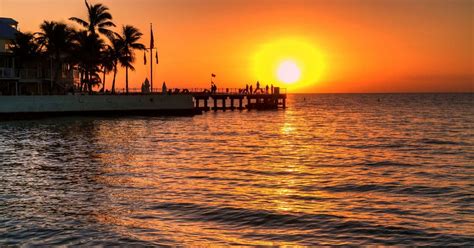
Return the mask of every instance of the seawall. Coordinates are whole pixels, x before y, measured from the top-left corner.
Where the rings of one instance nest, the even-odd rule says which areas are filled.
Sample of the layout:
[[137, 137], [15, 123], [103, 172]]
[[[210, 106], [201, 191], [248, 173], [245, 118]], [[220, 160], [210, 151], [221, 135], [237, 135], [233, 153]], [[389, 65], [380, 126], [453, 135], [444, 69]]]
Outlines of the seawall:
[[180, 94], [182, 95], [165, 95], [157, 94], [135, 95], [80, 95], [75, 95], [32, 96], [0, 96], [0, 119], [6, 119], [29, 118], [70, 115], [174, 115], [178, 116], [185, 115], [194, 115], [196, 112], [192, 95]]

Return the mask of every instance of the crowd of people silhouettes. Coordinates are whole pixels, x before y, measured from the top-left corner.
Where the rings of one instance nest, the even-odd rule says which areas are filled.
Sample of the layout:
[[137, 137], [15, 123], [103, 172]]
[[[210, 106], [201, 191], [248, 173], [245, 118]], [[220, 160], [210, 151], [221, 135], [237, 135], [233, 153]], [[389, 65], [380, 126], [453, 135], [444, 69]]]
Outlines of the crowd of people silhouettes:
[[[242, 89], [242, 88], [237, 91], [241, 94], [274, 94], [275, 92], [273, 84], [269, 85], [266, 85], [265, 88], [261, 88], [260, 82], [258, 80], [256, 83], [255, 91], [252, 84], [246, 84], [246, 87]], [[168, 88], [165, 82], [163, 82], [162, 87], [162, 91], [160, 91], [164, 94], [181, 93], [186, 93], [190, 91], [187, 89], [182, 90], [182, 91], [178, 89], [174, 89], [174, 93], [172, 89], [168, 89]], [[147, 78], [142, 85], [141, 90], [142, 93], [149, 93], [151, 92], [150, 88], [150, 84]], [[211, 80], [211, 85], [210, 90], [204, 90], [212, 94], [217, 94], [218, 90], [217, 85], [213, 82]], [[229, 88], [222, 92], [230, 93], [229, 92]]]
[[[275, 88], [272, 83], [270, 87], [268, 84], [264, 87], [266, 88], [261, 88], [260, 83], [258, 80], [256, 83], [255, 91], [252, 84], [246, 84], [246, 87], [243, 89], [239, 89], [239, 93], [244, 94], [274, 94], [274, 90]], [[211, 84], [210, 93], [212, 94], [216, 94], [217, 92], [217, 85], [213, 82], [211, 80]], [[230, 90], [228, 89], [225, 91], [227, 92]]]

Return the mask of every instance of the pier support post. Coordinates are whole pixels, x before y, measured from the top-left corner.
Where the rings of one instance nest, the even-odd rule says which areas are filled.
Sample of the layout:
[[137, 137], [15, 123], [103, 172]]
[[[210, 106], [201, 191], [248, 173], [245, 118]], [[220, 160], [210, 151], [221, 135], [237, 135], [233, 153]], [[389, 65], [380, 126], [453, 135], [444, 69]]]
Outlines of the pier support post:
[[208, 98], [206, 98], [205, 97], [204, 102], [205, 111], [208, 111], [209, 110], [208, 103]]
[[287, 108], [286, 107], [286, 98], [283, 98], [283, 109]]
[[234, 98], [230, 98], [231, 102], [231, 109], [233, 112], [235, 107], [234, 106]]
[[239, 109], [242, 110], [243, 110], [243, 98], [239, 98]]
[[196, 108], [199, 109], [200, 107], [200, 99], [198, 98], [196, 98]]
[[213, 98], [214, 102], [214, 111], [217, 111], [217, 99], [215, 98]]
[[222, 98], [222, 103], [223, 111], [226, 111], [226, 98]]

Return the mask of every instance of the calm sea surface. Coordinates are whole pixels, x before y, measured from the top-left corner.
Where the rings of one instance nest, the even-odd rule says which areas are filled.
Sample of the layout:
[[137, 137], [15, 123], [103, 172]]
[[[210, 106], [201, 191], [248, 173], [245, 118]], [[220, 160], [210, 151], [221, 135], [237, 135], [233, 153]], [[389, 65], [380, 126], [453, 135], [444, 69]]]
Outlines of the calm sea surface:
[[196, 117], [65, 118], [30, 121], [0, 122], [0, 245], [190, 245], [362, 245], [366, 244], [449, 245], [474, 246], [474, 94], [428, 94], [330, 95], [289, 95], [289, 108], [285, 111], [207, 113]]

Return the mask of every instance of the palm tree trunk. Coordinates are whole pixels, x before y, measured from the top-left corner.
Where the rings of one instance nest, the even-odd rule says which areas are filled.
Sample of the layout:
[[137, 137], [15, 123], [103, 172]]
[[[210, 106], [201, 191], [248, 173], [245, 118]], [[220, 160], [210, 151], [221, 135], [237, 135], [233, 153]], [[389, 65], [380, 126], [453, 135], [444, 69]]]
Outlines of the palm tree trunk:
[[80, 72], [80, 92], [82, 92], [84, 84], [84, 72], [82, 69]]
[[128, 94], [129, 93], [128, 78], [128, 66], [126, 66], [126, 93]]
[[92, 73], [89, 73], [88, 86], [90, 96], [91, 94], [92, 96]]
[[111, 92], [112, 90], [112, 94], [115, 94], [115, 84], [117, 71], [117, 67], [115, 65], [114, 68], [114, 73], [112, 87]]
[[85, 69], [85, 74], [84, 87], [84, 91], [87, 92], [89, 84], [89, 73], [88, 69]]
[[102, 87], [101, 92], [105, 92], [106, 78], [106, 70], [104, 67], [103, 72], [103, 78], [102, 82], [103, 86]]
[[56, 66], [55, 70], [54, 79], [55, 87], [59, 89], [60, 83], [58, 82], [61, 74], [62, 64], [62, 60], [59, 52], [56, 52]]

